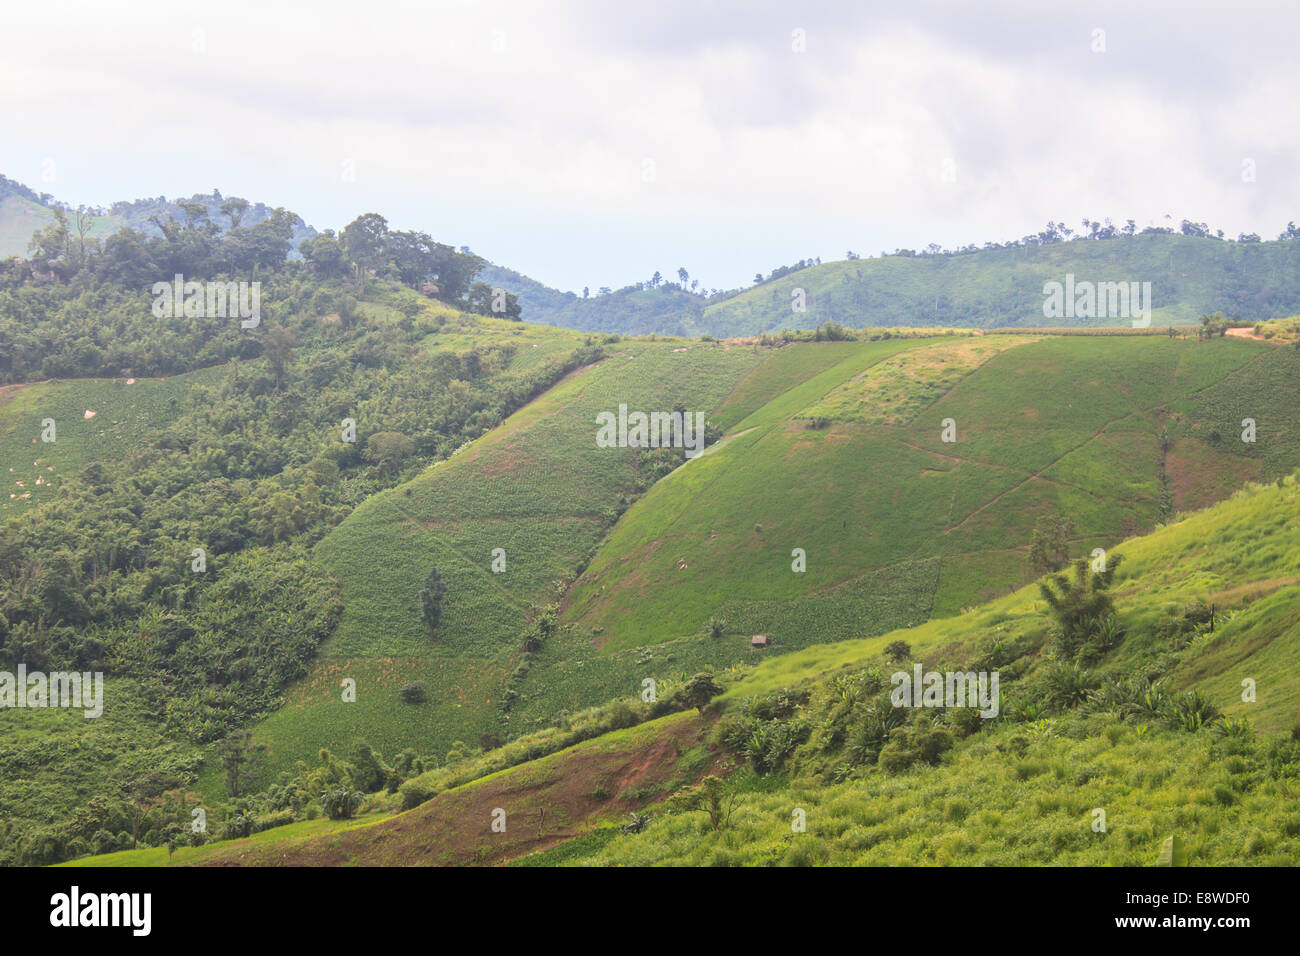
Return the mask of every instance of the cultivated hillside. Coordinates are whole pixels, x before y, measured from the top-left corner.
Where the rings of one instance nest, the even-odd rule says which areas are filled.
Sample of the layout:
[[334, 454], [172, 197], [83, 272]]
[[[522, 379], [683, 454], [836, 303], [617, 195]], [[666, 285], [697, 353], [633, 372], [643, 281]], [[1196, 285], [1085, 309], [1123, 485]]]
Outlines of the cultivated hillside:
[[[1151, 282], [1153, 326], [1195, 323], [1201, 314], [1218, 311], [1252, 321], [1291, 314], [1300, 309], [1300, 244], [1293, 240], [1245, 243], [1158, 233], [1104, 240], [1081, 240], [935, 256], [894, 256], [823, 263], [762, 284], [705, 308], [699, 330], [716, 335], [750, 335], [787, 328], [811, 328], [829, 321], [860, 327], [879, 325], [1002, 327], [1131, 325], [1127, 318], [1045, 319], [1043, 284], [1074, 275], [1077, 282]], [[806, 312], [792, 309], [795, 289], [804, 290]]]
[[[1109, 551], [1121, 563], [1112, 586], [1123, 635], [1109, 645], [1091, 647], [1084, 668], [1060, 660], [1049, 611], [1034, 585], [960, 615], [868, 639], [816, 646], [741, 670], [707, 714], [722, 717], [705, 736], [694, 714], [659, 718], [454, 787], [403, 814], [344, 823], [296, 824], [246, 839], [176, 853], [174, 864], [413, 864], [517, 861], [529, 865], [1014, 864], [1152, 865], [1169, 837], [1178, 837], [1194, 866], [1245, 862], [1292, 866], [1300, 856], [1300, 819], [1292, 799], [1300, 771], [1300, 743], [1290, 739], [1300, 687], [1300, 624], [1291, 612], [1300, 596], [1300, 484], [1291, 478], [1248, 491]], [[995, 719], [968, 721], [960, 709], [939, 709], [881, 727], [879, 705], [889, 672], [914, 661], [929, 669], [996, 667], [1004, 676], [1000, 711]], [[161, 848], [81, 861], [98, 865], [163, 865], [170, 861]], [[718, 787], [722, 814], [711, 818], [707, 793]], [[901, 639], [907, 657], [890, 659], [885, 649]], [[505, 833], [490, 827], [497, 808], [505, 812]], [[690, 784], [705, 772], [719, 775], [719, 783]], [[629, 809], [642, 816], [627, 827]]]
[[557, 291], [508, 270], [489, 267], [486, 280], [519, 294], [526, 320], [586, 330], [725, 337], [814, 328], [829, 321], [856, 328], [902, 326], [979, 328], [1129, 326], [1130, 316], [1045, 318], [1043, 286], [1049, 282], [1065, 282], [1068, 273], [1080, 282], [1150, 282], [1152, 325], [1195, 324], [1202, 314], [1218, 312], [1252, 322], [1300, 311], [1300, 244], [1295, 241], [1240, 242], [1156, 232], [1127, 237], [1022, 244], [935, 255], [894, 255], [825, 262], [780, 274], [744, 290], [705, 299], [668, 284], [642, 289], [630, 288], [586, 299]]
[[[414, 481], [368, 500], [316, 548], [318, 559], [342, 584], [344, 619], [306, 679], [256, 732], [279, 769], [353, 735], [388, 753], [414, 746], [432, 750], [514, 736], [640, 688], [645, 677], [671, 689], [696, 670], [720, 671], [806, 646], [870, 635], [956, 613], [1032, 580], [1028, 549], [1037, 517], [1066, 514], [1075, 524], [1074, 552], [1113, 544], [1174, 514], [1221, 499], [1247, 479], [1272, 479], [1300, 465], [1300, 423], [1289, 399], [1300, 378], [1300, 357], [1292, 351], [1235, 339], [969, 337], [798, 344], [770, 350], [684, 342], [623, 342], [467, 449]], [[677, 401], [702, 409], [726, 431], [722, 441], [649, 486], [637, 451], [596, 447], [595, 415], [618, 405], [666, 409]], [[420, 620], [418, 592], [434, 566], [447, 586], [442, 622], [433, 634]], [[428, 689], [427, 702], [403, 704], [399, 692], [417, 679]], [[1262, 423], [1254, 445], [1238, 440], [1243, 416]], [[358, 703], [343, 702], [339, 683], [348, 676], [358, 680]], [[792, 571], [794, 548], [804, 549], [807, 570]], [[749, 647], [756, 632], [770, 636], [767, 652]], [[943, 442], [943, 421], [956, 422], [956, 442]], [[505, 550], [505, 572], [492, 571], [495, 548]]]

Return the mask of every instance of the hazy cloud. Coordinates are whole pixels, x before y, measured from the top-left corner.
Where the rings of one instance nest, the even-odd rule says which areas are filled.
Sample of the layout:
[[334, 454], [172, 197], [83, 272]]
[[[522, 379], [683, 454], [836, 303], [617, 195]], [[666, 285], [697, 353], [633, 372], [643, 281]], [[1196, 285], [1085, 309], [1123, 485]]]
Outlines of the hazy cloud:
[[[621, 284], [684, 265], [709, 286], [735, 286], [762, 270], [803, 257], [1011, 238], [1038, 230], [1047, 219], [1189, 217], [1227, 230], [1273, 234], [1299, 215], [1295, 91], [1299, 69], [1291, 51], [1300, 15], [1284, 5], [981, 4], [445, 3], [431, 6], [319, 3], [291, 12], [253, 3], [132, 4], [63, 3], [0, 16], [0, 171], [71, 202], [92, 202], [211, 189], [288, 205], [317, 227], [340, 227], [363, 211], [381, 211], [399, 228], [422, 228], [563, 288]], [[1258, 181], [1242, 183], [1241, 163], [1256, 160]], [[41, 181], [45, 159], [55, 160], [55, 181]], [[1105, 53], [1093, 52], [1095, 29], [1105, 30]], [[356, 169], [356, 182], [341, 180], [345, 161]], [[791, 48], [800, 29], [807, 52]]]

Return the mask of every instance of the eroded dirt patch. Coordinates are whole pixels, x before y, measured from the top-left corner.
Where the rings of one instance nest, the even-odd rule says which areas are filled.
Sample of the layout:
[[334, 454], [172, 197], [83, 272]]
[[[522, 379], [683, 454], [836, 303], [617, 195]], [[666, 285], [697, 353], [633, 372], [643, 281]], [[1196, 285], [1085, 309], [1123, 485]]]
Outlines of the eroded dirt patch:
[[[362, 865], [496, 865], [537, 850], [546, 849], [588, 830], [597, 820], [617, 821], [627, 812], [664, 800], [675, 787], [694, 783], [724, 756], [715, 753], [689, 776], [678, 767], [681, 755], [703, 745], [716, 715], [688, 712], [643, 725], [613, 739], [599, 738], [441, 794], [413, 810], [345, 832], [282, 843], [238, 841], [203, 858], [202, 865], [309, 866]], [[505, 832], [493, 832], [494, 813], [504, 810]]]

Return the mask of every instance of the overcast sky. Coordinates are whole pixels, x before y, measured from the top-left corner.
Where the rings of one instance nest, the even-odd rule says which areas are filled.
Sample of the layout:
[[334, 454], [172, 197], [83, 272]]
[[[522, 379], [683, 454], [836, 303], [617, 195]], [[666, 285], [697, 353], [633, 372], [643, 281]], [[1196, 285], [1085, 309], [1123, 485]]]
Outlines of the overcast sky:
[[790, 3], [634, 2], [313, 2], [295, 10], [268, 2], [0, 2], [0, 172], [73, 204], [220, 190], [292, 209], [317, 228], [340, 228], [362, 212], [381, 212], [394, 228], [420, 229], [564, 289], [614, 287], [684, 266], [707, 287], [730, 288], [799, 258], [1017, 238], [1052, 220], [1187, 218], [1271, 238], [1300, 213], [1297, 3], [988, 2]]

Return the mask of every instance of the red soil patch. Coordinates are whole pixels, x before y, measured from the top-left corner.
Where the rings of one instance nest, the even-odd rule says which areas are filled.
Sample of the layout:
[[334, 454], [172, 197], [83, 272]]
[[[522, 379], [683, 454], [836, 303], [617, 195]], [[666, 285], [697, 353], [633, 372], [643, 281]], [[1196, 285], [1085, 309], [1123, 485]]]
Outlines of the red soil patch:
[[1167, 456], [1165, 464], [1176, 509], [1182, 511], [1198, 510], [1225, 498], [1235, 489], [1250, 481], [1258, 479], [1261, 473], [1260, 461], [1214, 452], [1210, 446], [1198, 441], [1185, 439], [1174, 443]]
[[[564, 842], [603, 820], [613, 822], [629, 811], [666, 798], [667, 792], [657, 792], [648, 800], [641, 796], [678, 781], [677, 761], [684, 751], [703, 744], [714, 716], [702, 718], [692, 712], [659, 720], [654, 733], [645, 727], [618, 741], [592, 740], [552, 756], [443, 793], [412, 810], [354, 830], [290, 842], [256, 845], [241, 840], [204, 860], [204, 865], [305, 866], [369, 865], [494, 865]], [[492, 832], [493, 814], [505, 810], [506, 832]], [[716, 753], [697, 774], [702, 777], [721, 756]]]
[[20, 383], [0, 386], [0, 406], [4, 405], [13, 398], [18, 390], [26, 387], [26, 383]]

